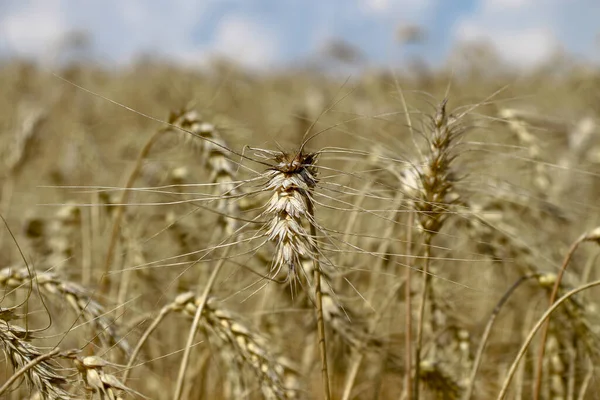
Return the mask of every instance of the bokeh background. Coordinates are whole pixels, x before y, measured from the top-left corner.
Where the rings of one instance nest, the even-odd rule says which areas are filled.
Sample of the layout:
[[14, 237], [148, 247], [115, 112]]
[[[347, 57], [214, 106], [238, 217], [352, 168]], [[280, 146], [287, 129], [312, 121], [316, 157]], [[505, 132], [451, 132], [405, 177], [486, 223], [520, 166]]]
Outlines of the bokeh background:
[[379, 66], [389, 66], [415, 58], [434, 67], [452, 58], [453, 52], [465, 45], [487, 45], [503, 62], [516, 67], [536, 67], [554, 57], [567, 54], [580, 60], [598, 62], [600, 58], [599, 32], [600, 4], [594, 0], [335, 0], [328, 1], [272, 0], [134, 0], [130, 1], [6, 0], [0, 4], [0, 57], [23, 56], [47, 62], [57, 62], [76, 55], [109, 65], [128, 63], [144, 55], [159, 56], [171, 62], [191, 66], [201, 66], [217, 55], [228, 57], [245, 66], [262, 69], [314, 61], [316, 56], [344, 44], [355, 51], [356, 60]]

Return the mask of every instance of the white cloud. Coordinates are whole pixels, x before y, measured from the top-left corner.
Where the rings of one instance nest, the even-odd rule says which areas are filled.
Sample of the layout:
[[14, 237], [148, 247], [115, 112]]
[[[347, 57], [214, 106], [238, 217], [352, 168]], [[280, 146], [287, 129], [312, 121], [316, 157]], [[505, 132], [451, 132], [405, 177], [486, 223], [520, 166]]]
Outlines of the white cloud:
[[66, 34], [74, 30], [84, 30], [90, 34], [99, 51], [103, 61], [118, 62], [127, 62], [138, 53], [142, 51], [161, 51], [165, 54], [174, 56], [178, 52], [194, 52], [196, 48], [193, 31], [202, 22], [207, 8], [213, 1], [198, 2], [194, 0], [130, 0], [126, 1], [114, 0], [95, 2], [64, 0], [5, 0], [0, 18], [0, 37], [3, 43], [0, 51], [46, 59], [57, 51], [61, 41]]
[[529, 6], [536, 1], [534, 0], [488, 0], [483, 2], [483, 5], [487, 12], [495, 12], [504, 10], [509, 9], [516, 9]]
[[259, 67], [276, 60], [278, 45], [275, 33], [244, 14], [231, 14], [221, 19], [210, 36], [197, 37], [196, 30], [201, 28], [211, 7], [240, 4], [239, 0], [207, 0], [200, 2], [193, 0], [106, 0], [102, 2], [74, 2], [70, 0], [8, 0], [0, 17], [0, 51], [47, 59], [56, 51], [62, 38], [72, 30], [83, 29], [89, 32], [96, 47], [98, 57], [103, 61], [125, 63], [130, 61], [141, 52], [156, 52], [171, 60], [191, 64], [202, 64], [212, 55], [220, 53], [250, 67]]
[[74, 23], [83, 24], [94, 35], [96, 46], [104, 52], [102, 58], [108, 61], [126, 62], [130, 60], [141, 52], [147, 52], [159, 53], [171, 59], [187, 58], [188, 54], [199, 51], [199, 45], [194, 35], [196, 29], [203, 24], [213, 1], [209, 0], [201, 2], [193, 0], [130, 0], [126, 1], [114, 0], [106, 0], [101, 3], [95, 3], [92, 10], [89, 5], [81, 5], [78, 10], [73, 10], [72, 19]]
[[557, 41], [550, 31], [542, 28], [523, 29], [517, 32], [504, 32], [497, 35], [492, 39], [497, 48], [501, 50], [508, 61], [516, 65], [539, 65], [546, 61], [555, 54], [560, 48]]
[[492, 44], [500, 57], [511, 64], [522, 67], [530, 67], [538, 65], [546, 61], [565, 45], [561, 40], [561, 11], [568, 6], [569, 0], [481, 0], [478, 7], [473, 13], [462, 18], [454, 26], [454, 38], [461, 42], [479, 42], [484, 41]]
[[389, 12], [402, 12], [403, 15], [408, 16], [416, 16], [426, 10], [430, 9], [434, 1], [430, 0], [358, 0], [359, 7], [368, 12], [372, 13], [381, 14]]
[[368, 9], [376, 12], [380, 12], [384, 11], [388, 9], [390, 5], [390, 0], [364, 0], [364, 4]]
[[542, 28], [525, 28], [516, 30], [508, 29], [499, 29], [493, 30], [487, 29], [475, 24], [472, 25], [464, 24], [457, 31], [459, 40], [463, 42], [476, 42], [485, 41], [494, 46], [494, 48], [505, 61], [513, 65], [526, 67], [540, 65], [546, 61], [555, 54], [560, 48], [558, 42], [550, 30]]
[[256, 68], [263, 68], [271, 64], [276, 61], [279, 50], [279, 45], [275, 31], [270, 29], [256, 21], [237, 15], [226, 17], [218, 27], [213, 41], [209, 47], [212, 51], [228, 57], [246, 66]]
[[66, 25], [64, 15], [61, 10], [60, 0], [34, 0], [26, 2], [18, 9], [11, 10], [10, 4], [0, 18], [0, 36], [4, 36], [4, 44], [10, 51], [27, 56], [37, 55], [48, 56], [66, 32]]
[[30, 0], [21, 2], [17, 0], [8, 0], [8, 5], [0, 17], [0, 36], [4, 37], [5, 44], [12, 52], [23, 53], [30, 55], [39, 54], [57, 41], [65, 34], [73, 30], [87, 30], [110, 61], [124, 61], [135, 52], [162, 49], [167, 53], [178, 48], [188, 48], [194, 45], [193, 31], [202, 21], [208, 7], [213, 1], [198, 2], [193, 0], [130, 0], [126, 1], [114, 0], [106, 0], [102, 2], [74, 2], [70, 0]]

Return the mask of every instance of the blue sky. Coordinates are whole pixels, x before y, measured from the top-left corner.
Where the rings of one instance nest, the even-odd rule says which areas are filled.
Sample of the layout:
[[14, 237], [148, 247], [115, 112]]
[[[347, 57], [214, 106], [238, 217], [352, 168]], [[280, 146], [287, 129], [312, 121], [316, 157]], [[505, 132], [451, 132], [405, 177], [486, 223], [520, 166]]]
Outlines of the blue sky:
[[[387, 65], [404, 60], [408, 54], [416, 54], [434, 64], [444, 61], [452, 48], [460, 44], [483, 41], [490, 44], [506, 62], [520, 66], [535, 66], [562, 49], [586, 59], [600, 60], [600, 0], [103, 0], [1, 0], [0, 5], [0, 55], [7, 56], [18, 54], [46, 61], [52, 60], [67, 33], [77, 30], [88, 32], [93, 44], [91, 52], [95, 58], [106, 63], [127, 63], [142, 53], [154, 53], [188, 65], [201, 65], [217, 54], [232, 58], [248, 66], [258, 68], [289, 63], [307, 58], [317, 53], [328, 40], [341, 39], [359, 48], [371, 63]], [[426, 39], [421, 45], [401, 46], [395, 38], [399, 25], [417, 24], [427, 31]]]

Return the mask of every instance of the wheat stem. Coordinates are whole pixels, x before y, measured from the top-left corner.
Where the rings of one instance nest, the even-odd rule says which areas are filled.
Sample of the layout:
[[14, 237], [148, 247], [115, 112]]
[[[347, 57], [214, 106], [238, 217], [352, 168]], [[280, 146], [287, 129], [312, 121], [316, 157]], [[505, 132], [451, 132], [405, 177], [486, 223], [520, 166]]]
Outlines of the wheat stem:
[[408, 399], [412, 398], [412, 344], [412, 311], [411, 274], [412, 270], [411, 265], [412, 261], [411, 257], [412, 245], [412, 235], [414, 220], [414, 212], [411, 210], [408, 217], [407, 239], [406, 252], [406, 263], [408, 266], [405, 270], [405, 344], [405, 392]]
[[594, 378], [594, 365], [592, 361], [588, 359], [588, 369], [585, 376], [580, 385], [577, 400], [585, 400], [586, 396], [586, 393], [589, 387], [590, 383]]
[[138, 156], [135, 165], [128, 178], [127, 182], [115, 211], [110, 240], [105, 259], [104, 272], [100, 289], [101, 294], [107, 295], [110, 288], [110, 274], [115, 250], [119, 236], [121, 224], [124, 214], [125, 206], [128, 201], [131, 190], [141, 170], [143, 161], [148, 155], [152, 147], [157, 140], [166, 130], [160, 129], [151, 136], [145, 144]]
[[484, 350], [492, 330], [492, 327], [502, 307], [508, 300], [514, 291], [525, 281], [536, 276], [537, 275], [530, 275], [526, 276], [522, 276], [509, 288], [498, 302], [491, 314], [486, 325], [484, 332], [480, 340], [480, 342], [473, 364], [472, 370], [469, 378], [468, 385], [463, 396], [463, 400], [470, 400], [475, 384], [475, 378], [482, 359]]
[[[323, 314], [323, 309], [321, 285], [321, 271], [319, 263], [318, 249], [315, 249], [313, 256], [313, 270], [315, 285], [315, 309], [317, 320], [317, 325], [319, 346], [321, 361], [321, 370], [323, 386], [323, 392], [325, 400], [331, 400], [328, 371], [327, 356], [327, 350], [324, 319]], [[310, 224], [310, 232], [313, 239], [314, 246], [316, 247], [317, 245], [316, 237], [317, 233], [314, 222], [314, 209], [312, 200], [307, 201], [307, 207]]]
[[422, 270], [423, 278], [423, 285], [422, 289], [417, 322], [417, 333], [415, 347], [415, 363], [414, 390], [414, 399], [418, 400], [420, 395], [420, 365], [421, 361], [423, 336], [425, 317], [427, 295], [429, 288], [431, 278], [429, 272], [431, 248], [431, 235], [426, 235], [424, 246], [425, 246], [424, 259], [424, 265]]
[[[356, 357], [350, 370], [343, 394], [342, 400], [350, 400], [351, 392], [359, 369], [365, 354], [364, 350], [369, 344], [365, 343], [359, 348], [355, 349]], [[391, 305], [394, 299], [397, 298], [399, 291], [405, 282], [398, 282], [395, 286], [390, 292], [390, 293], [380, 308], [380, 310], [372, 322], [371, 326], [369, 328], [369, 334], [372, 334], [375, 330], [384, 313]]]
[[152, 333], [158, 326], [163, 319], [172, 311], [172, 307], [169, 306], [162, 308], [159, 314], [152, 323], [146, 330], [140, 339], [132, 353], [122, 378], [124, 384], [126, 384], [127, 380], [132, 369], [134, 363], [142, 347]]

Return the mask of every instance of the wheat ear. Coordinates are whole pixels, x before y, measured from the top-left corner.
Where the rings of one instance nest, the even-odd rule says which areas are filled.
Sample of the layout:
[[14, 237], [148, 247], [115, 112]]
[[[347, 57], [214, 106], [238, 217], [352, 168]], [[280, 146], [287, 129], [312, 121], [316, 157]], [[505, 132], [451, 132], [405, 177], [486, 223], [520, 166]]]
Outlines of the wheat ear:
[[[267, 398], [286, 399], [296, 398], [297, 378], [289, 362], [281, 357], [274, 357], [268, 349], [268, 342], [265, 338], [251, 330], [243, 324], [239, 320], [234, 314], [218, 306], [216, 299], [211, 298], [206, 302], [204, 314], [204, 326], [214, 331], [218, 337], [232, 349], [234, 353], [253, 369], [262, 382], [261, 389]], [[185, 294], [178, 297], [176, 311], [180, 311], [189, 316], [193, 316], [202, 300], [189, 294]]]
[[[201, 157], [204, 162], [204, 166], [210, 174], [209, 182], [217, 184], [214, 192], [220, 197], [217, 203], [217, 210], [219, 214], [219, 222], [227, 236], [232, 235], [237, 229], [239, 225], [235, 217], [239, 215], [239, 203], [231, 200], [233, 198], [240, 198], [243, 194], [236, 180], [236, 165], [231, 159], [228, 151], [226, 142], [217, 128], [214, 124], [204, 121], [196, 111], [190, 110], [185, 110], [171, 113], [169, 123], [195, 134], [191, 135], [183, 131], [177, 133], [183, 141], [191, 146]], [[198, 140], [199, 136], [210, 140]]]
[[[216, 189], [217, 195], [219, 196], [218, 209], [220, 216], [220, 225], [227, 237], [233, 235], [238, 227], [236, 218], [239, 213], [238, 205], [231, 200], [233, 196], [242, 195], [238, 189], [238, 185], [234, 183], [235, 165], [229, 158], [226, 144], [213, 124], [203, 122], [195, 111], [184, 111], [172, 113], [168, 122], [174, 127], [182, 128], [180, 137], [190, 144], [202, 154], [206, 167], [211, 173], [211, 182], [219, 184]], [[216, 280], [217, 276], [227, 257], [232, 247], [228, 247], [223, 256], [212, 271], [201, 297], [202, 301], [198, 307], [188, 337], [181, 364], [174, 394], [174, 399], [180, 399], [182, 392], [184, 379], [194, 337], [202, 316], [204, 305]], [[193, 140], [199, 138], [204, 140]]]
[[[555, 301], [557, 297], [559, 288], [561, 284], [563, 276], [575, 252], [581, 244], [587, 241], [592, 241], [600, 244], [600, 228], [595, 229], [582, 235], [572, 244], [567, 253], [558, 274], [556, 278], [550, 295], [549, 304], [552, 305]], [[547, 321], [542, 328], [542, 334], [536, 367], [536, 371], [534, 391], [534, 398], [535, 400], [539, 399], [543, 372], [543, 363], [545, 348], [545, 344], [547, 339], [549, 327], [549, 323]]]
[[67, 384], [66, 380], [58, 371], [60, 367], [51, 361], [55, 357], [45, 358], [53, 352], [45, 353], [39, 348], [28, 342], [34, 336], [28, 331], [18, 326], [11, 324], [7, 321], [0, 319], [0, 344], [6, 356], [16, 371], [22, 371], [31, 385], [38, 391], [44, 400], [69, 400], [74, 398], [60, 386]]
[[600, 286], [600, 280], [597, 280], [578, 287], [566, 293], [554, 303], [552, 305], [539, 319], [535, 325], [530, 331], [528, 335], [508, 371], [505, 378], [500, 391], [497, 397], [497, 400], [502, 400], [506, 397], [508, 390], [510, 384], [518, 366], [521, 360], [525, 354], [535, 335], [554, 311], [563, 303], [570, 299], [573, 296], [578, 293], [596, 286]]
[[86, 289], [75, 283], [63, 279], [56, 274], [49, 271], [36, 273], [32, 279], [29, 270], [25, 267], [6, 267], [0, 271], [0, 285], [12, 288], [18, 288], [22, 287], [35, 279], [41, 292], [51, 296], [66, 300], [69, 305], [78, 315], [86, 318], [102, 339], [106, 335], [110, 339], [108, 345], [118, 345], [124, 353], [128, 354], [131, 350], [127, 341], [121, 338], [117, 333], [114, 327], [114, 322], [106, 318], [107, 313], [103, 306], [92, 298]]
[[[302, 258], [313, 259], [313, 274], [315, 306], [320, 354], [324, 397], [330, 400], [330, 392], [327, 361], [327, 351], [323, 310], [323, 294], [321, 284], [321, 267], [319, 261], [319, 251], [317, 241], [317, 224], [315, 219], [314, 204], [312, 193], [317, 183], [316, 153], [304, 153], [301, 148], [297, 153], [274, 153], [274, 165], [265, 174], [267, 179], [266, 190], [273, 193], [269, 202], [263, 214], [269, 221], [267, 225], [267, 237], [276, 244], [275, 260], [272, 272], [274, 277], [285, 265], [288, 269], [288, 279], [292, 284], [299, 279], [299, 272]], [[309, 232], [305, 229], [305, 224], [309, 224]]]
[[282, 357], [275, 357], [269, 349], [268, 340], [250, 329], [240, 322], [237, 316], [220, 306], [214, 298], [207, 299], [197, 296], [192, 292], [186, 292], [181, 294], [172, 302], [163, 307], [157, 317], [144, 333], [137, 345], [129, 361], [123, 380], [125, 382], [134, 363], [143, 345], [162, 320], [169, 314], [173, 312], [181, 313], [193, 319], [201, 306], [202, 312], [201, 326], [215, 333], [218, 338], [240, 359], [254, 371], [261, 381], [261, 389], [267, 398], [272, 398], [284, 400], [297, 398], [298, 378], [294, 368], [288, 360]]
[[[5, 215], [8, 214], [12, 199], [13, 192], [16, 180], [20, 171], [32, 154], [31, 149], [34, 140], [39, 132], [41, 125], [47, 117], [48, 114], [46, 110], [35, 106], [24, 104], [19, 110], [20, 127], [16, 131], [12, 142], [7, 150], [2, 156], [3, 166], [7, 172], [7, 176], [3, 183], [0, 199], [0, 212]], [[5, 232], [3, 229], [0, 233], [0, 243], [4, 242], [4, 236]]]
[[453, 151], [457, 141], [464, 132], [464, 128], [457, 125], [458, 119], [446, 114], [446, 99], [440, 103], [434, 116], [431, 120], [430, 134], [428, 138], [429, 154], [424, 164], [423, 170], [415, 170], [417, 188], [412, 189], [414, 198], [413, 205], [424, 241], [423, 283], [417, 323], [417, 332], [415, 350], [415, 373], [413, 389], [415, 399], [419, 398], [420, 365], [422, 360], [422, 349], [424, 322], [427, 298], [430, 293], [431, 276], [430, 269], [432, 242], [443, 226], [448, 216], [449, 209], [457, 200], [454, 190], [454, 179], [451, 165], [456, 156]]
[[114, 365], [96, 356], [88, 356], [86, 357], [74, 357], [74, 363], [79, 373], [80, 378], [84, 382], [86, 389], [97, 395], [100, 400], [121, 400], [117, 393], [121, 392], [136, 393], [126, 386], [113, 375], [106, 372], [104, 368]]

